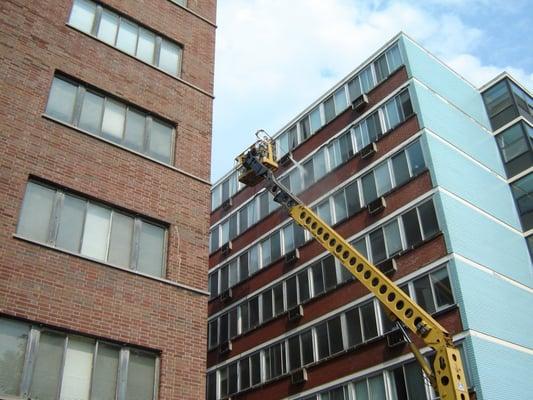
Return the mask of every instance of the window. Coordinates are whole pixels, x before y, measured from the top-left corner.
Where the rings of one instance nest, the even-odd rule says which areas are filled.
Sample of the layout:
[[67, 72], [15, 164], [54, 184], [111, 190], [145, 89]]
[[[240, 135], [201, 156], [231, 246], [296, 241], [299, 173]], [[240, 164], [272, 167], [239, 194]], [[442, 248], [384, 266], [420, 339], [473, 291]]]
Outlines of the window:
[[433, 313], [454, 304], [454, 299], [448, 274], [446, 268], [442, 268], [413, 281], [414, 297], [417, 303], [429, 313]]
[[311, 133], [315, 133], [322, 125], [320, 114], [320, 109], [321, 108], [317, 107], [309, 114]]
[[45, 113], [51, 117], [136, 151], [142, 153], [168, 164], [172, 161], [174, 133], [174, 128], [169, 124], [111, 98], [95, 92], [81, 84], [56, 76], [53, 81]]
[[383, 55], [376, 60], [374, 64], [375, 66], [376, 75], [377, 81], [378, 83], [382, 81], [388, 76], [389, 72], [386, 56], [384, 53]]
[[120, 50], [175, 76], [180, 76], [182, 49], [179, 45], [151, 32], [131, 21], [89, 0], [74, 0], [74, 2], [68, 24]]
[[532, 151], [533, 147], [533, 143], [532, 139], [533, 135], [533, 128], [523, 122], [519, 122], [497, 135], [496, 140], [509, 178], [529, 168], [533, 163], [533, 155]]
[[330, 122], [336, 116], [334, 99], [335, 98], [331, 97], [324, 102], [325, 122], [326, 123]]
[[334, 95], [335, 104], [335, 108], [336, 114], [339, 114], [344, 111], [347, 107], [348, 106], [347, 101], [345, 89], [345, 87], [343, 86], [337, 90]]
[[[91, 398], [115, 398], [122, 400], [133, 398], [132, 394], [141, 399], [153, 399], [157, 389], [156, 372], [158, 355], [76, 335], [70, 335], [20, 322], [0, 318], [0, 367], [3, 372], [0, 376], [0, 395], [7, 395], [45, 399], [50, 398], [73, 399], [88, 400], [91, 392]], [[126, 386], [117, 384], [119, 374], [128, 377]], [[7, 361], [10, 365], [1, 365]]]
[[504, 79], [483, 93], [484, 102], [489, 116], [492, 127], [495, 130], [504, 125], [518, 116], [518, 110], [514, 103], [509, 87], [508, 80]]
[[164, 276], [166, 229], [162, 227], [148, 222], [143, 219], [129, 216], [118, 211], [30, 180], [28, 183], [22, 207], [17, 233], [22, 236], [101, 261], [133, 269], [151, 275]]
[[374, 86], [374, 79], [372, 73], [371, 66], [369, 66], [363, 70], [360, 74], [360, 79], [362, 87], [362, 92], [364, 93], [368, 93]]

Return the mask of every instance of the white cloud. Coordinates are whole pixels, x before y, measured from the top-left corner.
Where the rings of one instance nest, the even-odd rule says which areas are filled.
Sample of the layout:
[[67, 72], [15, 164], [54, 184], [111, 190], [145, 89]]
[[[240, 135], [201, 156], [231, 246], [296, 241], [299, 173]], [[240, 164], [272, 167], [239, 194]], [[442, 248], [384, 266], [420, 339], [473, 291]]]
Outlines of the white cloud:
[[[217, 179], [229, 170], [234, 156], [252, 142], [254, 131], [262, 127], [273, 134], [325, 91], [357, 66], [400, 30], [406, 32], [476, 85], [491, 79], [504, 68], [484, 65], [471, 53], [483, 38], [483, 32], [467, 25], [458, 17], [450, 13], [434, 15], [420, 5], [403, 3], [399, 0], [393, 2], [348, 0], [219, 0], [216, 60], [213, 159], [213, 178]], [[519, 79], [526, 79], [531, 84], [532, 75], [509, 67], [505, 67]], [[457, 3], [463, 0], [434, 0]]]

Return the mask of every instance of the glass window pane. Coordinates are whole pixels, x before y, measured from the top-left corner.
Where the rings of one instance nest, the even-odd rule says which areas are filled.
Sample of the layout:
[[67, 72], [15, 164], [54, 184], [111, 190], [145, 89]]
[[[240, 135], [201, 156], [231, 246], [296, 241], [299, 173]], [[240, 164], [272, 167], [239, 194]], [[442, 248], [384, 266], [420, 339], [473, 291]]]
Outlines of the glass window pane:
[[245, 253], [240, 256], [239, 257], [239, 271], [240, 275], [239, 277], [240, 281], [241, 281], [247, 278], [249, 274], [248, 265], [248, 255], [249, 254]]
[[85, 222], [81, 250], [81, 254], [97, 259], [102, 260], [106, 258], [111, 211], [109, 209], [92, 204], [89, 203]]
[[29, 325], [20, 322], [0, 318], [0, 395], [10, 395], [17, 396], [19, 393], [20, 380], [21, 381], [27, 342], [29, 331]]
[[396, 98], [393, 98], [393, 99], [387, 102], [385, 106], [386, 113], [388, 122], [388, 129], [392, 129], [400, 123], [400, 117], [396, 101]]
[[323, 148], [313, 156], [313, 161], [314, 177], [315, 181], [319, 179], [325, 175], [327, 171], [325, 155], [325, 148]]
[[311, 133], [312, 133], [316, 132], [321, 126], [322, 125], [321, 120], [319, 107], [317, 107], [309, 114]]
[[355, 181], [345, 188], [348, 211], [348, 215], [352, 215], [356, 213], [356, 212], [360, 210], [360, 204], [358, 188], [357, 181]]
[[143, 150], [144, 146], [144, 138], [145, 124], [146, 118], [144, 114], [135, 111], [128, 108], [126, 116], [126, 125], [124, 137], [124, 143], [130, 147], [137, 150]]
[[330, 205], [329, 203], [329, 199], [326, 200], [326, 201], [322, 203], [317, 206], [317, 211], [316, 211], [319, 217], [325, 222], [330, 225], [331, 225], [332, 222]]
[[317, 341], [318, 355], [319, 360], [327, 357], [330, 355], [328, 338], [327, 327], [327, 322], [324, 322], [316, 327], [315, 329]]
[[314, 355], [311, 330], [308, 331], [303, 333], [300, 336], [302, 352], [301, 351], [302, 356], [303, 364], [306, 365], [314, 361]]
[[370, 142], [373, 142], [377, 140], [379, 136], [382, 132], [381, 125], [378, 112], [375, 112], [375, 113], [371, 115], [365, 120], [367, 129]]
[[237, 372], [237, 364], [236, 362], [231, 364], [228, 368], [228, 394], [233, 394], [237, 392], [238, 377]]
[[377, 82], [381, 82], [383, 80], [388, 76], [389, 72], [385, 54], [384, 53], [381, 57], [376, 60], [374, 64], [376, 73], [377, 81]]
[[90, 391], [91, 375], [93, 360], [93, 356], [95, 344], [94, 340], [76, 337], [69, 337], [64, 366], [60, 395], [60, 400], [88, 400]]
[[118, 26], [118, 16], [113, 13], [109, 11], [104, 9], [101, 18], [100, 23], [98, 28], [97, 37], [103, 41], [111, 45], [114, 45]]
[[300, 122], [301, 141], [303, 141], [307, 139], [310, 136], [311, 132], [309, 120], [309, 116], [305, 116]]
[[77, 85], [72, 84], [56, 77], [54, 77], [51, 88], [46, 109], [46, 114], [65, 122], [70, 123], [72, 120], [73, 112], [77, 91]]
[[266, 267], [267, 266], [271, 263], [271, 251], [270, 240], [268, 237], [267, 239], [261, 242], [261, 248], [262, 268]]
[[287, 310], [292, 308], [298, 303], [297, 292], [297, 283], [296, 276], [293, 276], [287, 280], [286, 283]]
[[260, 358], [260, 353], [256, 353], [250, 357], [251, 374], [252, 386], [261, 382]]
[[327, 256], [322, 262], [323, 268], [323, 272], [326, 290], [329, 290], [336, 286], [337, 282], [336, 270], [335, 259], [333, 256]]
[[283, 286], [284, 285], [280, 284], [273, 288], [274, 304], [274, 315], [278, 315], [284, 311], [284, 301], [283, 296], [284, 298], [283, 290]]
[[409, 395], [409, 399], [422, 399], [426, 398], [424, 377], [423, 377], [421, 369], [417, 363], [413, 362], [405, 365], [405, 374], [407, 386], [407, 390]]
[[404, 227], [406, 239], [406, 243], [408, 248], [416, 245], [422, 241], [422, 238], [419, 225], [416, 209], [413, 209], [403, 215], [402, 214], [402, 219]]
[[159, 60], [159, 67], [165, 71], [173, 75], [178, 75], [179, 67], [179, 61], [181, 51], [180, 47], [168, 41], [163, 39], [161, 45]]
[[420, 172], [425, 168], [425, 164], [421, 147], [419, 142], [417, 141], [406, 149], [410, 164], [412, 173], [413, 176], [418, 174]]
[[153, 120], [152, 124], [152, 128], [150, 133], [149, 150], [151, 155], [157, 159], [167, 163], [171, 162], [173, 129], [169, 126], [158, 122]]
[[388, 258], [395, 254], [402, 250], [402, 246], [399, 227], [398, 221], [395, 220], [390, 223], [384, 226], [384, 231], [386, 243]]
[[368, 67], [359, 74], [363, 90], [363, 93], [367, 93], [373, 88], [374, 84], [371, 68], [369, 65]]
[[362, 181], [363, 192], [365, 204], [369, 205], [368, 204], [377, 198], [377, 191], [375, 182], [374, 177], [374, 171], [371, 171], [371, 172], [364, 176], [362, 178], [361, 183]]
[[401, 57], [398, 46], [399, 45], [395, 45], [387, 51], [387, 58], [391, 72], [397, 69], [402, 63]]
[[107, 135], [118, 142], [122, 140], [125, 118], [125, 114], [126, 110], [125, 106], [111, 99], [107, 99], [102, 123], [102, 133]]
[[386, 253], [385, 244], [383, 234], [382, 228], [380, 228], [373, 232], [369, 234], [370, 240], [370, 244], [372, 252], [372, 260], [374, 264], [376, 264], [386, 259], [387, 258]]
[[393, 169], [395, 181], [396, 186], [399, 186], [406, 182], [410, 179], [409, 169], [407, 161], [406, 153], [403, 151], [392, 158]]
[[386, 399], [385, 387], [384, 383], [384, 379], [382, 374], [369, 378], [370, 398], [370, 400], [381, 400]]
[[78, 253], [80, 249], [81, 238], [87, 202], [72, 196], [65, 195], [59, 218], [59, 225], [56, 242], [56, 246], [74, 252]]
[[165, 229], [145, 222], [143, 221], [140, 236], [138, 262], [137, 269], [141, 272], [160, 277], [162, 276], [164, 260], [165, 232]]
[[324, 292], [324, 285], [322, 273], [322, 267], [321, 262], [316, 262], [311, 268], [312, 275], [313, 289], [313, 295], [316, 296], [323, 292]]
[[77, 28], [86, 33], [91, 33], [92, 28], [94, 21], [96, 10], [96, 5], [90, 1], [82, 0], [74, 0], [73, 6], [71, 14], [69, 20], [69, 24]]
[[55, 196], [55, 191], [32, 182], [28, 182], [20, 216], [17, 233], [41, 242], [48, 242], [50, 222]]
[[286, 254], [294, 249], [294, 241], [293, 226], [294, 225], [290, 224], [283, 228], [284, 253]]
[[42, 332], [40, 336], [38, 352], [33, 375], [30, 393], [32, 398], [47, 400], [52, 400], [57, 398], [60, 374], [62, 362], [65, 337], [46, 332]]
[[[245, 358], [244, 360], [240, 360], [239, 363], [239, 369], [240, 387], [239, 385], [240, 390], [244, 390], [250, 386], [250, 379], [249, 362], [249, 358]], [[215, 399], [215, 396], [212, 396], [213, 400]]]
[[369, 399], [368, 394], [368, 390], [367, 383], [366, 379], [356, 383], [355, 386], [356, 399], [359, 400], [367, 400]]
[[248, 254], [248, 258], [249, 274], [251, 275], [258, 271], [259, 269], [259, 262], [258, 251], [259, 247], [258, 245], [254, 245], [249, 249]]
[[155, 35], [154, 34], [139, 26], [139, 37], [138, 39], [136, 56], [143, 61], [152, 64], [154, 63]]
[[249, 310], [250, 328], [252, 328], [258, 325], [259, 323], [259, 298], [260, 297], [256, 296], [249, 301]]
[[348, 161], [349, 159], [353, 157], [354, 153], [352, 139], [352, 135], [351, 131], [348, 131], [340, 137], [339, 142], [340, 143], [341, 161], [344, 162]]
[[[207, 375], [207, 380], [206, 389], [207, 393], [206, 398], [208, 400], [216, 400], [216, 372], [212, 372]], [[245, 389], [245, 386], [241, 387]]]
[[263, 316], [262, 314], [263, 321], [266, 321], [273, 317], [273, 313], [272, 294], [272, 290], [267, 290], [266, 292], [262, 293], [262, 306]]
[[375, 168], [375, 176], [377, 188], [377, 196], [381, 196], [389, 191], [392, 187], [391, 179], [388, 165], [387, 161]]
[[302, 272], [298, 274], [299, 297], [299, 299], [300, 303], [304, 302], [308, 299], [310, 298], [309, 287], [308, 271], [307, 269]]
[[336, 115], [335, 110], [335, 106], [333, 97], [329, 97], [324, 103], [325, 121], [327, 123], [333, 119]]
[[109, 262], [122, 266], [130, 266], [133, 235], [134, 219], [125, 215], [115, 212], [113, 214], [112, 221], [110, 241], [108, 259]]
[[216, 319], [209, 322], [208, 328], [209, 344], [209, 348], [211, 348], [215, 347], [218, 343], [218, 319]]
[[289, 370], [293, 370], [297, 369], [301, 366], [300, 349], [300, 340], [299, 336], [294, 336], [288, 340], [289, 356]]
[[331, 354], [334, 354], [343, 350], [344, 346], [342, 336], [341, 322], [340, 317], [335, 317], [327, 322], [328, 326], [328, 333], [329, 337], [330, 347]]
[[409, 116], [413, 114], [413, 110], [408, 90], [407, 90], [403, 92], [402, 92], [399, 97], [404, 119], [408, 118]]
[[127, 380], [126, 397], [127, 400], [149, 400], [153, 399], [154, 386], [155, 382], [155, 357], [130, 351]]
[[348, 212], [347, 210], [345, 198], [345, 194], [344, 190], [341, 190], [341, 191], [337, 193], [333, 196], [333, 200], [335, 212], [335, 223], [336, 223], [343, 220], [348, 217]]
[[439, 232], [439, 228], [437, 219], [432, 201], [428, 201], [418, 207], [420, 215], [424, 237], [426, 239]]
[[125, 20], [126, 19], [121, 19], [118, 32], [116, 46], [121, 50], [134, 56], [137, 44], [138, 26]]
[[349, 82], [348, 86], [350, 97], [351, 102], [361, 95], [361, 88], [359, 76], [357, 76]]
[[415, 297], [417, 303], [428, 312], [431, 313], [435, 312], [435, 306], [433, 301], [433, 297], [431, 291], [429, 276], [425, 276], [421, 278], [414, 281], [414, 285]]
[[231, 287], [235, 285], [238, 281], [238, 261], [239, 260], [235, 259], [230, 262], [228, 267], [229, 269], [229, 287]]
[[334, 95], [335, 101], [335, 109], [337, 114], [338, 114], [343, 111], [347, 107], [347, 103], [345, 91], [345, 87], [344, 86], [336, 91]]
[[219, 369], [219, 382], [220, 396], [222, 397], [226, 397], [228, 393], [228, 376], [227, 372], [228, 372], [226, 367], [222, 367], [224, 368]]
[[361, 312], [361, 316], [363, 328], [363, 332], [365, 341], [377, 336], [377, 329], [375, 312], [374, 307], [374, 303], [370, 302], [360, 307]]
[[362, 238], [361, 238], [354, 243], [353, 242], [353, 247], [362, 255], [366, 258], [368, 258], [368, 254], [366, 242], [365, 237], [364, 237]]
[[357, 307], [346, 312], [346, 319], [348, 343], [348, 348], [359, 344], [362, 342], [362, 333], [361, 329], [359, 311]]
[[87, 91], [83, 97], [83, 103], [80, 116], [79, 125], [80, 128], [95, 134], [99, 134], [102, 117], [104, 98], [102, 97]]
[[443, 268], [431, 274], [431, 279], [435, 293], [436, 301], [438, 307], [443, 307], [454, 304], [454, 301], [451, 287], [450, 282], [446, 268]]
[[272, 261], [278, 260], [281, 255], [281, 253], [280, 232], [278, 230], [277, 232], [270, 236], [271, 247]]
[[250, 325], [249, 324], [248, 309], [248, 305], [245, 301], [244, 303], [240, 305], [241, 325], [242, 332], [247, 332], [249, 329]]

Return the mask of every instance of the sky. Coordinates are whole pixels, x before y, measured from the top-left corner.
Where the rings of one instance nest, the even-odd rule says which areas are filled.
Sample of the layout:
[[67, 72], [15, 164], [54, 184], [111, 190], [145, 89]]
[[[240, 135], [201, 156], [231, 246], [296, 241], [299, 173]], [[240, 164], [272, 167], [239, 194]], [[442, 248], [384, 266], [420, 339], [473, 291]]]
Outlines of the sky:
[[218, 0], [213, 131], [211, 179], [214, 183], [234, 166], [234, 158], [254, 141], [256, 131], [261, 128], [273, 135], [326, 91], [357, 67], [380, 47], [400, 31], [406, 33], [478, 88], [505, 70], [529, 89], [533, 91], [533, 0], [410, 0]]

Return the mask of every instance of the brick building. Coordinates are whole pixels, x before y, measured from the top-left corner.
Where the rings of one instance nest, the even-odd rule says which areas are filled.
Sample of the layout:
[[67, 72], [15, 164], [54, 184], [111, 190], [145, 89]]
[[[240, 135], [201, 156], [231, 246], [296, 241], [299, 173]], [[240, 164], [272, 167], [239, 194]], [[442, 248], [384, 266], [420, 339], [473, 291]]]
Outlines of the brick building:
[[[505, 74], [478, 90], [404, 34], [398, 35], [274, 134], [281, 166], [277, 177], [438, 320], [451, 333], [462, 354], [473, 399], [522, 399], [531, 396], [530, 371], [533, 366], [533, 321], [527, 317], [533, 305], [533, 273], [526, 237], [531, 247], [532, 148], [533, 102], [530, 93]], [[339, 266], [338, 262], [287, 217], [261, 185], [247, 189], [238, 183], [234, 169], [213, 185], [210, 242], [207, 399], [297, 399], [416, 400], [436, 398], [413, 358], [374, 297]], [[422, 351], [430, 359], [432, 355], [425, 347]]]
[[209, 185], [216, 0], [138, 0], [134, 1], [52, 0], [36, 2], [8, 0], [1, 2], [0, 71], [1, 154], [0, 191], [1, 224], [0, 235], [0, 398], [71, 399], [197, 399], [205, 397], [206, 327], [209, 208]]

